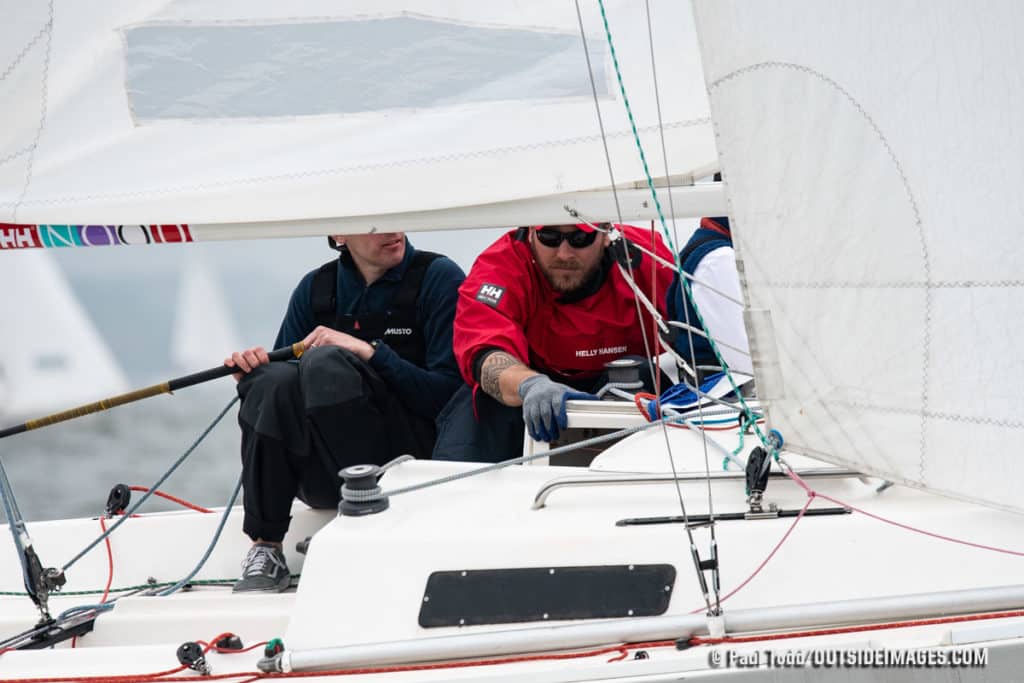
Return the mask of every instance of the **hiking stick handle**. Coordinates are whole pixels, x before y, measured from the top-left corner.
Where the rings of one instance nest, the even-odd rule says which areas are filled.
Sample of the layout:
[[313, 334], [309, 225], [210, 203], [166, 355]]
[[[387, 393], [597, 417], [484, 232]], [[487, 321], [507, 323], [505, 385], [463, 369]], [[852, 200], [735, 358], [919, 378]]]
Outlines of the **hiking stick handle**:
[[[202, 383], [239, 372], [237, 368], [221, 365], [203, 371], [172, 379], [158, 384], [117, 395], [29, 421], [15, 426], [0, 430], [0, 439], [19, 433], [44, 427], [90, 414], [104, 411], [111, 408]], [[283, 361], [300, 358], [305, 350], [304, 344], [300, 342], [274, 350], [268, 354], [270, 361]]]

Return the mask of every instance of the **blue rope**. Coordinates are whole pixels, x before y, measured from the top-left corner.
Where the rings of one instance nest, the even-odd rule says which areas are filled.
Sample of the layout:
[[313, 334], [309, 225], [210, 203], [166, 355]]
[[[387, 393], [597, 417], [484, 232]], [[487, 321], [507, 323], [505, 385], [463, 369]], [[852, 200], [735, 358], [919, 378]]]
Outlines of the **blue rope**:
[[211, 423], [176, 462], [151, 486], [147, 492], [110, 527], [70, 560], [61, 568], [65, 572], [73, 565], [101, 542], [107, 538], [137, 510], [160, 486], [192, 453], [239, 399], [235, 395]]
[[206, 551], [193, 570], [184, 578], [172, 586], [157, 594], [160, 596], [167, 596], [175, 592], [191, 581], [202, 568], [210, 556], [218, 541], [240, 491], [242, 486], [242, 477], [241, 473], [236, 484], [216, 530], [213, 538]]

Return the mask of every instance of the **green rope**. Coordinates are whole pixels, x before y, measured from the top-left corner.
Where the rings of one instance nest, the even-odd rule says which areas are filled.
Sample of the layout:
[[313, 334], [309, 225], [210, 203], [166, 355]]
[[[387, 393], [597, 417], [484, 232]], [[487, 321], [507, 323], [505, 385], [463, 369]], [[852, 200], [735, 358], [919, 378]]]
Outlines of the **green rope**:
[[[739, 432], [739, 445], [732, 451], [732, 455], [737, 457], [744, 447], [744, 437], [745, 429], [742, 423]], [[722, 464], [722, 469], [727, 471], [730, 458], [724, 457]], [[745, 416], [741, 416], [741, 418], [745, 423]]]
[[760, 441], [777, 460], [778, 455], [774, 440], [770, 440], [760, 429], [753, 418], [753, 411], [746, 402], [724, 360], [717, 344], [711, 336], [704, 320], [695, 302], [689, 281], [683, 273], [679, 255], [667, 226], [662, 207], [650, 172], [626, 91], [617, 56], [614, 46], [603, 0], [598, 0], [599, 6], [608, 44], [620, 90], [635, 142], [645, 174], [648, 187], [651, 192], [658, 215], [662, 232], [673, 254], [677, 274], [682, 284], [687, 297], [694, 310], [701, 328], [707, 336], [708, 341], [718, 363], [723, 368], [733, 391], [737, 395], [744, 414], [751, 423]]
[[[131, 586], [112, 588], [108, 591], [112, 594], [135, 591], [145, 589], [154, 589], [168, 587], [176, 584], [175, 580], [166, 582], [155, 582]], [[189, 585], [197, 586], [216, 585], [231, 585], [239, 580], [235, 579], [218, 579], [194, 580], [188, 581]], [[57, 596], [79, 596], [100, 594], [104, 593], [104, 589], [92, 589], [79, 591], [62, 591], [51, 594]], [[23, 592], [12, 592], [0, 591], [0, 597], [26, 597], [29, 593]], [[297, 581], [302, 575], [294, 573], [291, 578]]]

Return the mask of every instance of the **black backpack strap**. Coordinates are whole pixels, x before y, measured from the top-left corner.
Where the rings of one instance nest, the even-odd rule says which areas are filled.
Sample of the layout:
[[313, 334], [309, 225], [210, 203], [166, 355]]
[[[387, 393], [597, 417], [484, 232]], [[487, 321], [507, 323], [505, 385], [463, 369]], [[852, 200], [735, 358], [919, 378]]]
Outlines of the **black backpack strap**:
[[331, 327], [335, 327], [337, 315], [336, 311], [337, 301], [337, 284], [339, 261], [335, 259], [321, 266], [313, 277], [311, 289], [311, 305], [315, 324]]
[[620, 239], [610, 245], [609, 248], [615, 261], [625, 268], [639, 268], [643, 261], [644, 254], [632, 241], [623, 234]]
[[401, 310], [414, 309], [418, 298], [420, 288], [426, 272], [430, 264], [442, 255], [436, 253], [417, 250], [403, 276], [400, 288], [396, 293], [391, 304], [391, 310]]

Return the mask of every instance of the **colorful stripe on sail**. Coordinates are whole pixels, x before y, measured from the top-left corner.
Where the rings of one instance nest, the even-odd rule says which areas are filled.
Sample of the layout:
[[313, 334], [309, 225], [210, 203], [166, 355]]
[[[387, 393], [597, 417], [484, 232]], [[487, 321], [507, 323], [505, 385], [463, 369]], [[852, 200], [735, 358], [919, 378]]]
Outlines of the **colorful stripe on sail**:
[[32, 225], [0, 223], [0, 250], [31, 248], [53, 248], [136, 245], [160, 243], [179, 243], [195, 241], [188, 224], [170, 225]]

